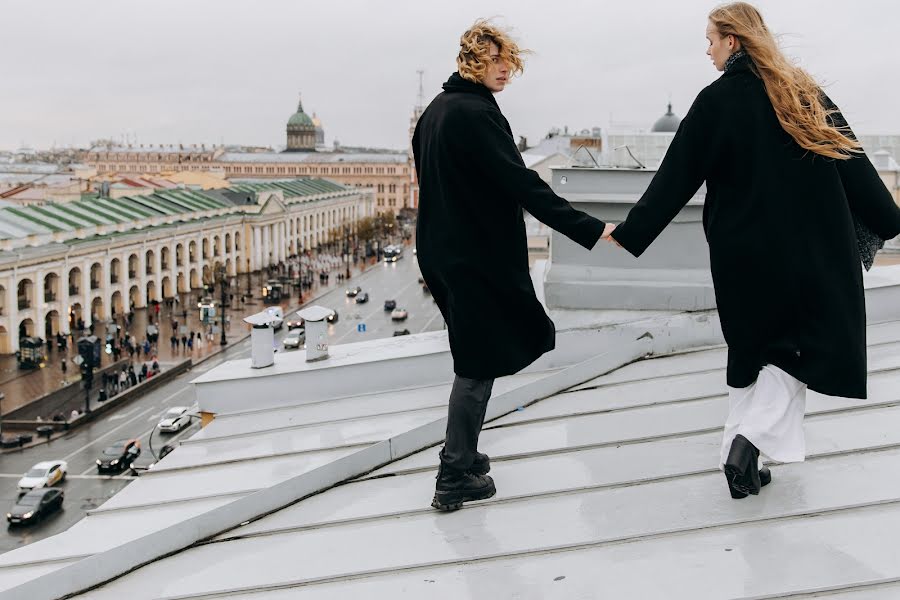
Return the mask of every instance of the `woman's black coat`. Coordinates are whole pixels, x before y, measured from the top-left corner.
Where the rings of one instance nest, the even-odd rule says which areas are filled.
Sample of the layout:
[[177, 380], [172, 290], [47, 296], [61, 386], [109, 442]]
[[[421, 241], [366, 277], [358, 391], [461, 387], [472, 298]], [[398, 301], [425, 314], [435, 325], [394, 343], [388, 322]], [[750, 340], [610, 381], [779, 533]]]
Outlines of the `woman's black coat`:
[[420, 192], [417, 232], [417, 255], [422, 274], [447, 324], [455, 374], [474, 379], [489, 379], [516, 373], [555, 346], [555, 328], [534, 293], [529, 271], [523, 207], [536, 218], [590, 250], [601, 236], [605, 223], [573, 208], [550, 190], [549, 186], [524, 165], [507, 122], [488, 88], [454, 74], [420, 117], [412, 142]]
[[[681, 125], [657, 173], [640, 201], [612, 236], [632, 254], [639, 257], [706, 180], [707, 190], [703, 217], [720, 320], [728, 349], [727, 383], [734, 388], [753, 384], [763, 364], [773, 364], [823, 394], [860, 398], [866, 397], [865, 299], [853, 215], [884, 240], [900, 234], [900, 210], [865, 154], [846, 160], [834, 160], [803, 150], [782, 128], [749, 56], [736, 61], [719, 79], [701, 91]], [[837, 112], [832, 118], [840, 125], [844, 120]]]

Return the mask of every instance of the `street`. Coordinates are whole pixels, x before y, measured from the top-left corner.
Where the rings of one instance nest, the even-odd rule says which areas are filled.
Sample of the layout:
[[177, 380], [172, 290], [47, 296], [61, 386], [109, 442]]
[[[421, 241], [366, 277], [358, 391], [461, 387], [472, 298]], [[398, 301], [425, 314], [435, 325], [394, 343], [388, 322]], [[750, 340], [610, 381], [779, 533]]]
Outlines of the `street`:
[[[161, 434], [154, 429], [162, 414], [171, 406], [192, 406], [195, 402], [194, 390], [189, 382], [198, 375], [228, 360], [249, 356], [250, 343], [247, 339], [237, 343], [154, 391], [124, 406], [99, 421], [90, 423], [48, 444], [0, 456], [0, 502], [9, 510], [17, 498], [16, 481], [34, 464], [43, 460], [60, 459], [67, 461], [69, 466], [67, 480], [59, 486], [66, 492], [63, 510], [32, 526], [8, 528], [8, 535], [0, 536], [0, 552], [5, 552], [64, 531], [81, 519], [87, 511], [100, 505], [128, 484], [135, 476], [130, 472], [114, 476], [97, 474], [95, 461], [104, 449], [119, 439], [136, 438], [140, 439], [142, 452], [135, 464], [138, 472], [155, 461], [150, 446], [156, 453], [165, 444], [173, 444], [182, 438], [189, 437], [199, 429], [199, 419], [177, 434]], [[411, 249], [407, 249], [404, 257], [396, 263], [374, 265], [365, 272], [319, 298], [315, 303], [336, 310], [340, 316], [338, 322], [329, 327], [330, 345], [336, 345], [392, 336], [395, 330], [408, 329], [412, 334], [443, 329], [443, 320], [430, 295], [422, 291], [417, 263]], [[406, 322], [394, 323], [383, 307], [385, 299], [393, 299], [410, 313]], [[345, 288], [358, 286], [370, 294], [369, 303], [359, 305], [345, 295]], [[286, 326], [275, 335], [279, 342], [287, 332]], [[359, 324], [365, 324], [365, 332], [359, 331]]]

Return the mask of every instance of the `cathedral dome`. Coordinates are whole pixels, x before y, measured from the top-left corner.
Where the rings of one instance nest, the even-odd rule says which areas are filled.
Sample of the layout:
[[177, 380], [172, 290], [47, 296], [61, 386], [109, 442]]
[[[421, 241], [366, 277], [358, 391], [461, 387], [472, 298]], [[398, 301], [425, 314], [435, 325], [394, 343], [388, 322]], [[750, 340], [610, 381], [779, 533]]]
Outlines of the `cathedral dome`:
[[291, 116], [288, 122], [288, 126], [303, 127], [307, 127], [311, 129], [315, 129], [315, 125], [311, 117], [304, 112], [302, 105], [302, 99], [298, 103], [298, 108], [296, 113]]
[[651, 132], [661, 132], [672, 133], [676, 132], [681, 122], [681, 119], [673, 113], [671, 103], [668, 104], [667, 112], [655, 122], [651, 129]]

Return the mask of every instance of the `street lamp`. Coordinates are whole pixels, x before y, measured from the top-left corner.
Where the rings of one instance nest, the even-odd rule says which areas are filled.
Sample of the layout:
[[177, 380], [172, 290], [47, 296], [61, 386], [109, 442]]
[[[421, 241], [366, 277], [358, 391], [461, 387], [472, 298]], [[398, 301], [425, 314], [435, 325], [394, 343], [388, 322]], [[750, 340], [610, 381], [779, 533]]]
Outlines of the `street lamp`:
[[220, 308], [221, 306], [221, 313], [220, 317], [221, 329], [220, 345], [223, 346], [227, 345], [225, 330], [226, 289], [227, 285], [226, 270], [224, 266], [220, 265], [217, 270], [217, 274], [220, 283], [221, 297]]

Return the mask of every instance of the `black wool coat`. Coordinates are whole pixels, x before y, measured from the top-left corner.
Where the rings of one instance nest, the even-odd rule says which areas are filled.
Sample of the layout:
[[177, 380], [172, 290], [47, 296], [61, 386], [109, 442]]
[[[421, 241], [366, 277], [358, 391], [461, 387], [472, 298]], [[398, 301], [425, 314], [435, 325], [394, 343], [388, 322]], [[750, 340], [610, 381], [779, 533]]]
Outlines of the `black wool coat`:
[[421, 272], [447, 324], [455, 374], [472, 379], [489, 379], [516, 373], [555, 346], [555, 327], [536, 297], [529, 273], [523, 208], [539, 220], [590, 250], [601, 236], [605, 223], [573, 208], [554, 193], [535, 172], [525, 167], [509, 126], [490, 91], [485, 86], [466, 81], [455, 72], [419, 119], [412, 142], [420, 190], [417, 230], [417, 254]]
[[[803, 150], [782, 128], [749, 56], [736, 61], [719, 79], [701, 91], [680, 126], [659, 169], [640, 201], [612, 236], [631, 253], [639, 257], [705, 181], [707, 189], [703, 218], [720, 321], [728, 348], [727, 383], [734, 388], [754, 383], [762, 366], [772, 363], [822, 394], [866, 398], [866, 322], [862, 272], [853, 216], [885, 240], [900, 234], [900, 210], [865, 154], [846, 160], [834, 160]], [[832, 119], [843, 123], [839, 112]]]

